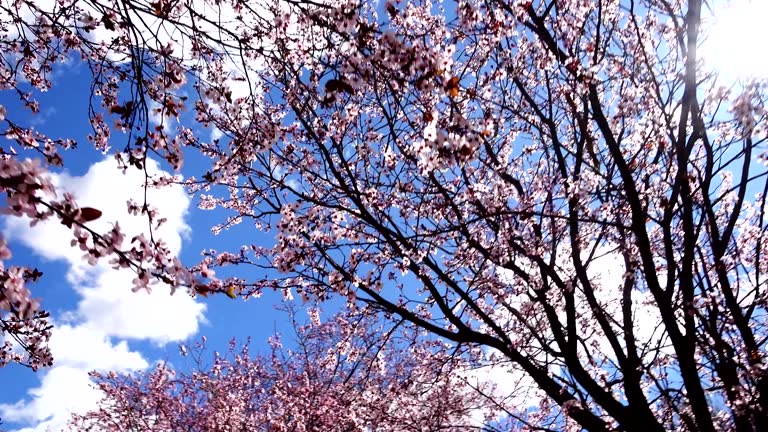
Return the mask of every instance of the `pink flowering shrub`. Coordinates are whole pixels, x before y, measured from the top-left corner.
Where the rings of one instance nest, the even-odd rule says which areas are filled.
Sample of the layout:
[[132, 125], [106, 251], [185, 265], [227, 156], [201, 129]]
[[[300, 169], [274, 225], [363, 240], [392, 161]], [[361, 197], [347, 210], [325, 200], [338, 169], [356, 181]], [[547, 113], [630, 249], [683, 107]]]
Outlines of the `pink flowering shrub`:
[[160, 364], [150, 371], [129, 375], [93, 373], [99, 388], [105, 394], [96, 410], [73, 418], [71, 428], [80, 431], [184, 430], [189, 431], [245, 430], [250, 431], [390, 431], [423, 430], [466, 431], [481, 429], [481, 420], [493, 413], [494, 407], [481, 394], [465, 384], [456, 372], [469, 365], [439, 353], [436, 345], [412, 339], [402, 332], [383, 332], [366, 318], [339, 315], [324, 323], [314, 323], [296, 328], [295, 348], [285, 348], [278, 336], [270, 340], [271, 351], [253, 356], [249, 353], [247, 344], [239, 348], [233, 340], [225, 354], [214, 353], [212, 361], [208, 360], [204, 340], [191, 349], [182, 346], [182, 355], [192, 360], [197, 369], [187, 373], [173, 370], [169, 364]]

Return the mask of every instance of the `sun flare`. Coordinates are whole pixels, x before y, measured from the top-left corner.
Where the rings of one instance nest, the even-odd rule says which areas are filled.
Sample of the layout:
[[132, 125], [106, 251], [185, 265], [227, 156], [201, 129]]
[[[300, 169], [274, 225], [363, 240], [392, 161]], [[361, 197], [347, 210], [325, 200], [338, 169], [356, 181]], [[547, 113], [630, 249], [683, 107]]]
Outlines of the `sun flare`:
[[704, 41], [700, 53], [708, 68], [712, 68], [719, 73], [722, 80], [730, 82], [740, 79], [752, 77], [761, 78], [768, 78], [768, 55], [766, 57], [765, 42], [768, 38], [768, 26], [765, 22], [768, 18], [768, 1], [762, 0], [716, 0], [710, 4], [712, 8], [701, 11], [706, 20], [703, 27]]

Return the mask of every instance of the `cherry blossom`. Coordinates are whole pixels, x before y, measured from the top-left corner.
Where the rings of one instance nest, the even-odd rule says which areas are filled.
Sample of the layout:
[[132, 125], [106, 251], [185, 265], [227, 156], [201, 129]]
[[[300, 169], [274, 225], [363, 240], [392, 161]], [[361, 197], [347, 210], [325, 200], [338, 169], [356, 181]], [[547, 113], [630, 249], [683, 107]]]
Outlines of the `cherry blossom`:
[[[424, 0], [373, 2], [334, 0], [325, 2], [196, 0], [144, 2], [101, 0], [60, 1], [50, 5], [21, 0], [0, 8], [1, 86], [32, 114], [41, 110], [35, 96], [54, 87], [50, 75], [64, 61], [87, 63], [93, 89], [90, 142], [99, 150], [113, 152], [122, 169], [144, 170], [148, 157], [166, 161], [180, 175], [147, 180], [147, 188], [183, 184], [211, 216], [214, 235], [228, 230], [275, 240], [267, 246], [249, 239], [231, 250], [206, 250], [200, 263], [181, 263], [151, 231], [163, 221], [151, 203], [127, 203], [127, 211], [147, 217], [148, 234], [124, 240], [117, 224], [109, 232], [96, 232], [87, 225], [94, 213], [53, 188], [44, 173], [62, 164], [74, 143], [19, 124], [20, 114], [3, 111], [0, 186], [6, 194], [4, 213], [37, 221], [54, 218], [73, 230], [73, 246], [91, 263], [105, 259], [136, 274], [134, 289], [185, 289], [189, 294], [255, 297], [268, 289], [316, 303], [340, 297], [351, 312], [365, 306], [418, 335], [457, 350], [449, 359], [489, 367], [501, 364], [510, 374], [527, 378], [533, 391], [515, 387], [496, 404], [517, 426], [562, 430], [768, 431], [768, 375], [766, 371], [766, 195], [766, 81], [752, 80], [725, 90], [700, 60], [702, 0]], [[29, 321], [39, 309], [20, 267], [6, 268], [1, 316], [20, 321], [4, 330], [22, 341], [27, 328], [46, 329]], [[162, 389], [167, 380], [162, 370], [147, 383]]]
[[[270, 351], [255, 355], [249, 354], [249, 343], [240, 346], [233, 340], [225, 354], [214, 353], [212, 361], [207, 358], [205, 341], [191, 347], [181, 346], [181, 353], [195, 365], [190, 373], [175, 370], [168, 364], [159, 364], [155, 369], [131, 375], [92, 373], [104, 395], [97, 409], [88, 413], [74, 416], [71, 424], [72, 430], [185, 430], [314, 431], [319, 430], [376, 431], [431, 430], [464, 431], [482, 429], [476, 419], [491, 415], [493, 408], [478, 391], [463, 384], [456, 371], [469, 366], [435, 353], [433, 345], [425, 341], [409, 340], [405, 333], [380, 328], [373, 322], [363, 317], [337, 315], [324, 323], [316, 322], [296, 326], [296, 349], [286, 348], [277, 334], [270, 341]], [[444, 362], [440, 369], [432, 365], [434, 361]]]

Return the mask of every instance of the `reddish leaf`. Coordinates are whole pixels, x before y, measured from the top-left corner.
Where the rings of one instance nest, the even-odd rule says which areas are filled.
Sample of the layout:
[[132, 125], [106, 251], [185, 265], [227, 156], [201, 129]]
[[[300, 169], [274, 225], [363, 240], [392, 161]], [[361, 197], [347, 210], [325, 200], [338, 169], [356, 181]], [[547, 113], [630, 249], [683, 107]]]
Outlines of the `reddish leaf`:
[[102, 213], [100, 210], [94, 208], [88, 207], [84, 207], [80, 209], [80, 213], [81, 219], [85, 222], [93, 221], [101, 217]]

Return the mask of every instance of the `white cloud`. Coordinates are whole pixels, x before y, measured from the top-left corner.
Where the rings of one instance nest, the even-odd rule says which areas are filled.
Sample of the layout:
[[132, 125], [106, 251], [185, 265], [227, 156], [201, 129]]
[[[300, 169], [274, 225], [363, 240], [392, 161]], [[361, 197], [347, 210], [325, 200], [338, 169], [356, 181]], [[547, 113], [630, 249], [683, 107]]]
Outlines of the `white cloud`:
[[[538, 405], [543, 396], [535, 382], [530, 376], [494, 349], [488, 349], [486, 353], [486, 366], [481, 367], [461, 373], [460, 377], [468, 384], [474, 388], [482, 389], [481, 394], [489, 399], [486, 401], [496, 408], [501, 407], [511, 412], [523, 413], [531, 407]], [[486, 409], [477, 409], [472, 414], [472, 419], [476, 425], [484, 425], [488, 419], [489, 413]], [[497, 420], [503, 421], [506, 416], [505, 412], [499, 412]]]
[[157, 126], [161, 126], [163, 130], [166, 134], [171, 134], [173, 130], [177, 123], [177, 119], [174, 117], [170, 117], [163, 114], [162, 108], [161, 104], [154, 100], [150, 100], [148, 105], [149, 113], [149, 121], [151, 125]]
[[100, 392], [92, 387], [88, 376], [81, 368], [66, 366], [58, 366], [45, 373], [42, 377], [41, 386], [29, 391], [31, 399], [27, 401], [20, 401], [11, 405], [0, 405], [0, 411], [4, 420], [17, 423], [22, 423], [34, 425], [19, 431], [34, 431], [57, 430], [64, 426], [71, 413], [76, 412], [82, 412], [93, 406], [100, 399]]
[[83, 298], [78, 305], [77, 315], [85, 318], [111, 336], [124, 338], [147, 339], [160, 344], [184, 339], [197, 332], [199, 323], [202, 319], [204, 305], [196, 302], [182, 291], [171, 297], [166, 289], [154, 289], [151, 295], [143, 291], [133, 293], [130, 289], [131, 278], [126, 277], [123, 272], [111, 272], [102, 273], [94, 285], [81, 290]]
[[[486, 352], [488, 366], [477, 369], [466, 375], [468, 380], [496, 386], [488, 395], [511, 412], [524, 412], [529, 408], [538, 404], [545, 396], [527, 373], [493, 349]], [[596, 299], [604, 313], [613, 317], [613, 322], [621, 323], [623, 314], [622, 288], [626, 270], [622, 256], [612, 244], [600, 246], [588, 264], [587, 271]], [[663, 354], [672, 354], [671, 349], [659, 347], [663, 335], [655, 324], [660, 323], [659, 312], [650, 293], [642, 289], [633, 289], [631, 293], [633, 326], [635, 340], [640, 350], [647, 349], [639, 354], [645, 358], [658, 355], [659, 351]], [[510, 337], [518, 336], [526, 341], [525, 345], [534, 347], [523, 352], [538, 362], [546, 362], [545, 353], [536, 349], [537, 342], [528, 338], [528, 330], [519, 324], [518, 320], [505, 309], [500, 307], [493, 312], [493, 317], [497, 323], [508, 326]], [[597, 325], [579, 328], [579, 335], [584, 341], [584, 345], [597, 347], [588, 354], [599, 361], [616, 361], [615, 351], [602, 331]], [[508, 294], [504, 300], [510, 306], [525, 311], [528, 300], [525, 290], [527, 286], [509, 270], [497, 267], [497, 273], [501, 281], [508, 284]], [[561, 277], [567, 280], [575, 274], [571, 256], [566, 248], [558, 250], [556, 265]], [[587, 320], [594, 320], [583, 288], [579, 284], [575, 293], [576, 315]], [[549, 374], [564, 377], [569, 372], [554, 361], [549, 367]], [[551, 302], [555, 307], [561, 322], [565, 322], [564, 304], [554, 297]], [[516, 264], [535, 275], [534, 265], [525, 259], [519, 258]], [[546, 323], [538, 331], [543, 340], [551, 340], [551, 330]], [[523, 312], [530, 321], [539, 319], [536, 312]], [[621, 342], [621, 328], [613, 327]], [[583, 350], [580, 354], [584, 360], [587, 354]], [[485, 413], [478, 412], [478, 420]], [[586, 252], [582, 260], [587, 261]]]
[[210, 134], [210, 139], [212, 142], [217, 140], [221, 138], [224, 135], [222, 131], [218, 128], [214, 126], [213, 125]]
[[[6, 220], [5, 235], [12, 240], [23, 243], [39, 255], [48, 259], [65, 261], [69, 266], [68, 278], [80, 298], [76, 309], [55, 317], [55, 326], [50, 344], [56, 366], [41, 374], [40, 386], [28, 391], [28, 397], [13, 404], [0, 405], [0, 416], [7, 421], [29, 425], [28, 431], [58, 430], [65, 426], [72, 412], [81, 412], [93, 407], [100, 393], [92, 387], [88, 372], [95, 369], [100, 370], [132, 371], [146, 368], [149, 363], [140, 352], [130, 349], [129, 340], [149, 341], [159, 345], [184, 340], [195, 334], [204, 318], [205, 306], [181, 292], [171, 297], [169, 289], [158, 286], [151, 293], [131, 291], [134, 274], [127, 270], [113, 270], [105, 263], [92, 267], [82, 260], [82, 251], [71, 247], [72, 232], [58, 222], [50, 221], [30, 228], [27, 219], [11, 218]], [[117, 220], [128, 238], [146, 230], [147, 220], [141, 216], [128, 216], [125, 203], [129, 198], [143, 203], [143, 173], [131, 169], [124, 175], [117, 169], [115, 160], [107, 159], [95, 164], [81, 177], [62, 174], [54, 176], [54, 182], [59, 188], [73, 193], [79, 205], [97, 208], [103, 212], [102, 218], [89, 224], [98, 231], [105, 231]], [[190, 229], [183, 221], [190, 202], [182, 187], [170, 187], [159, 190], [147, 189], [148, 201], [157, 206], [159, 214], [169, 221], [153, 234], [163, 240], [175, 254], [180, 251], [183, 237]], [[147, 169], [150, 174], [160, 173], [158, 164], [148, 160]]]
[[[85, 366], [101, 370], [125, 369], [132, 370], [146, 368], [148, 365], [139, 352], [131, 352], [125, 340], [112, 345], [104, 331], [88, 322], [78, 325], [58, 325], [51, 341], [51, 347], [57, 354], [56, 360], [58, 364], [66, 365], [74, 367], [81, 367]], [[81, 349], [87, 346], [87, 350]]]

